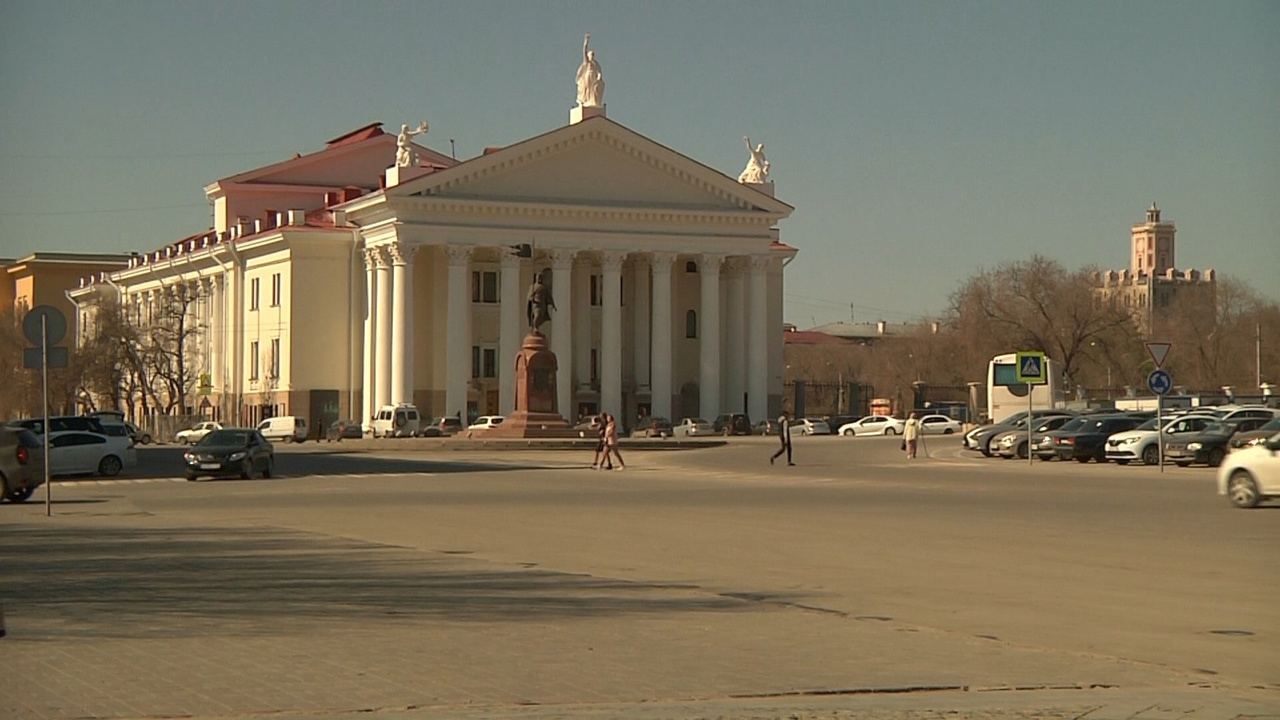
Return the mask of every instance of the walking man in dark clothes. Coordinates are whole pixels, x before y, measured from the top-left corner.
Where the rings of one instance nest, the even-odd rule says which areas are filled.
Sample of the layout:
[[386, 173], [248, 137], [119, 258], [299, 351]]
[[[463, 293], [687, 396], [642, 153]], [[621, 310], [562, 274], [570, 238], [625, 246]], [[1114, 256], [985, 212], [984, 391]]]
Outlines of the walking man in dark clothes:
[[779, 428], [778, 429], [781, 442], [781, 447], [770, 457], [770, 463], [774, 464], [775, 460], [785, 453], [787, 458], [787, 465], [794, 466], [792, 459], [792, 443], [789, 417], [788, 413], [784, 411], [778, 419]]

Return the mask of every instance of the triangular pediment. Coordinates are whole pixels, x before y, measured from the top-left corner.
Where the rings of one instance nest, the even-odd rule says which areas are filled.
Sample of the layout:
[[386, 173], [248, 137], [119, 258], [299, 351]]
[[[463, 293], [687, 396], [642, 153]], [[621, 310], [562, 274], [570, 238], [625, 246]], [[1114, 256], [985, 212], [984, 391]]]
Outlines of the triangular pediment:
[[790, 206], [607, 119], [601, 117], [564, 127], [387, 190], [387, 197], [428, 197], [459, 200], [656, 209], [758, 212], [785, 217], [791, 213]]

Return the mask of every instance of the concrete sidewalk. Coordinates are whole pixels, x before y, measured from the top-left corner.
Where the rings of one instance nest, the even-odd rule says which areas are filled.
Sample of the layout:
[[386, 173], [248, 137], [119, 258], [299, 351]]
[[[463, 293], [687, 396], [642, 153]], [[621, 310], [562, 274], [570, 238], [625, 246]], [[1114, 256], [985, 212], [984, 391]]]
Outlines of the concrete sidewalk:
[[848, 616], [776, 594], [710, 592], [688, 583], [639, 582], [519, 565], [494, 564], [449, 550], [427, 552], [293, 529], [258, 518], [235, 522], [152, 516], [105, 489], [57, 504], [55, 517], [45, 518], [41, 505], [5, 506], [0, 527], [0, 592], [9, 634], [0, 643], [6, 678], [0, 692], [0, 717], [18, 720], [50, 718], [260, 717], [286, 713], [296, 717], [519, 718], [1066, 718], [1115, 719], [1280, 717], [1278, 691], [1215, 685], [1213, 677], [1099, 656], [1082, 655], [903, 625], [881, 616]]

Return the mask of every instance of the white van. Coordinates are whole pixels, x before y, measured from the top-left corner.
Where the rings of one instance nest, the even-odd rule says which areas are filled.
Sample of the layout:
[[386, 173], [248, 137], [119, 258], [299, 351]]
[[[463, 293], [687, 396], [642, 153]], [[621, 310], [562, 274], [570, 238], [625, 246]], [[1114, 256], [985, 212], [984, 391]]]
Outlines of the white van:
[[256, 428], [267, 440], [276, 440], [288, 442], [304, 442], [308, 436], [306, 419], [302, 417], [292, 416], [283, 416], [270, 418], [261, 422]]
[[376, 438], [381, 437], [418, 437], [421, 432], [421, 416], [415, 405], [408, 404], [382, 406], [375, 415], [371, 425], [372, 436]]

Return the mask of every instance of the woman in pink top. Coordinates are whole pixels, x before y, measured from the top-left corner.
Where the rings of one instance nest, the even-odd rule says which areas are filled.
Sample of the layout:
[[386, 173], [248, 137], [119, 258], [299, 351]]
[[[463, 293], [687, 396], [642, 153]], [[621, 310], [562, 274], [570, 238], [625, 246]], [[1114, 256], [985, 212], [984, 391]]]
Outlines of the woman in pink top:
[[611, 453], [618, 463], [614, 469], [621, 471], [625, 466], [618, 447], [617, 427], [616, 418], [611, 414], [606, 414], [605, 435], [605, 458], [608, 459]]

